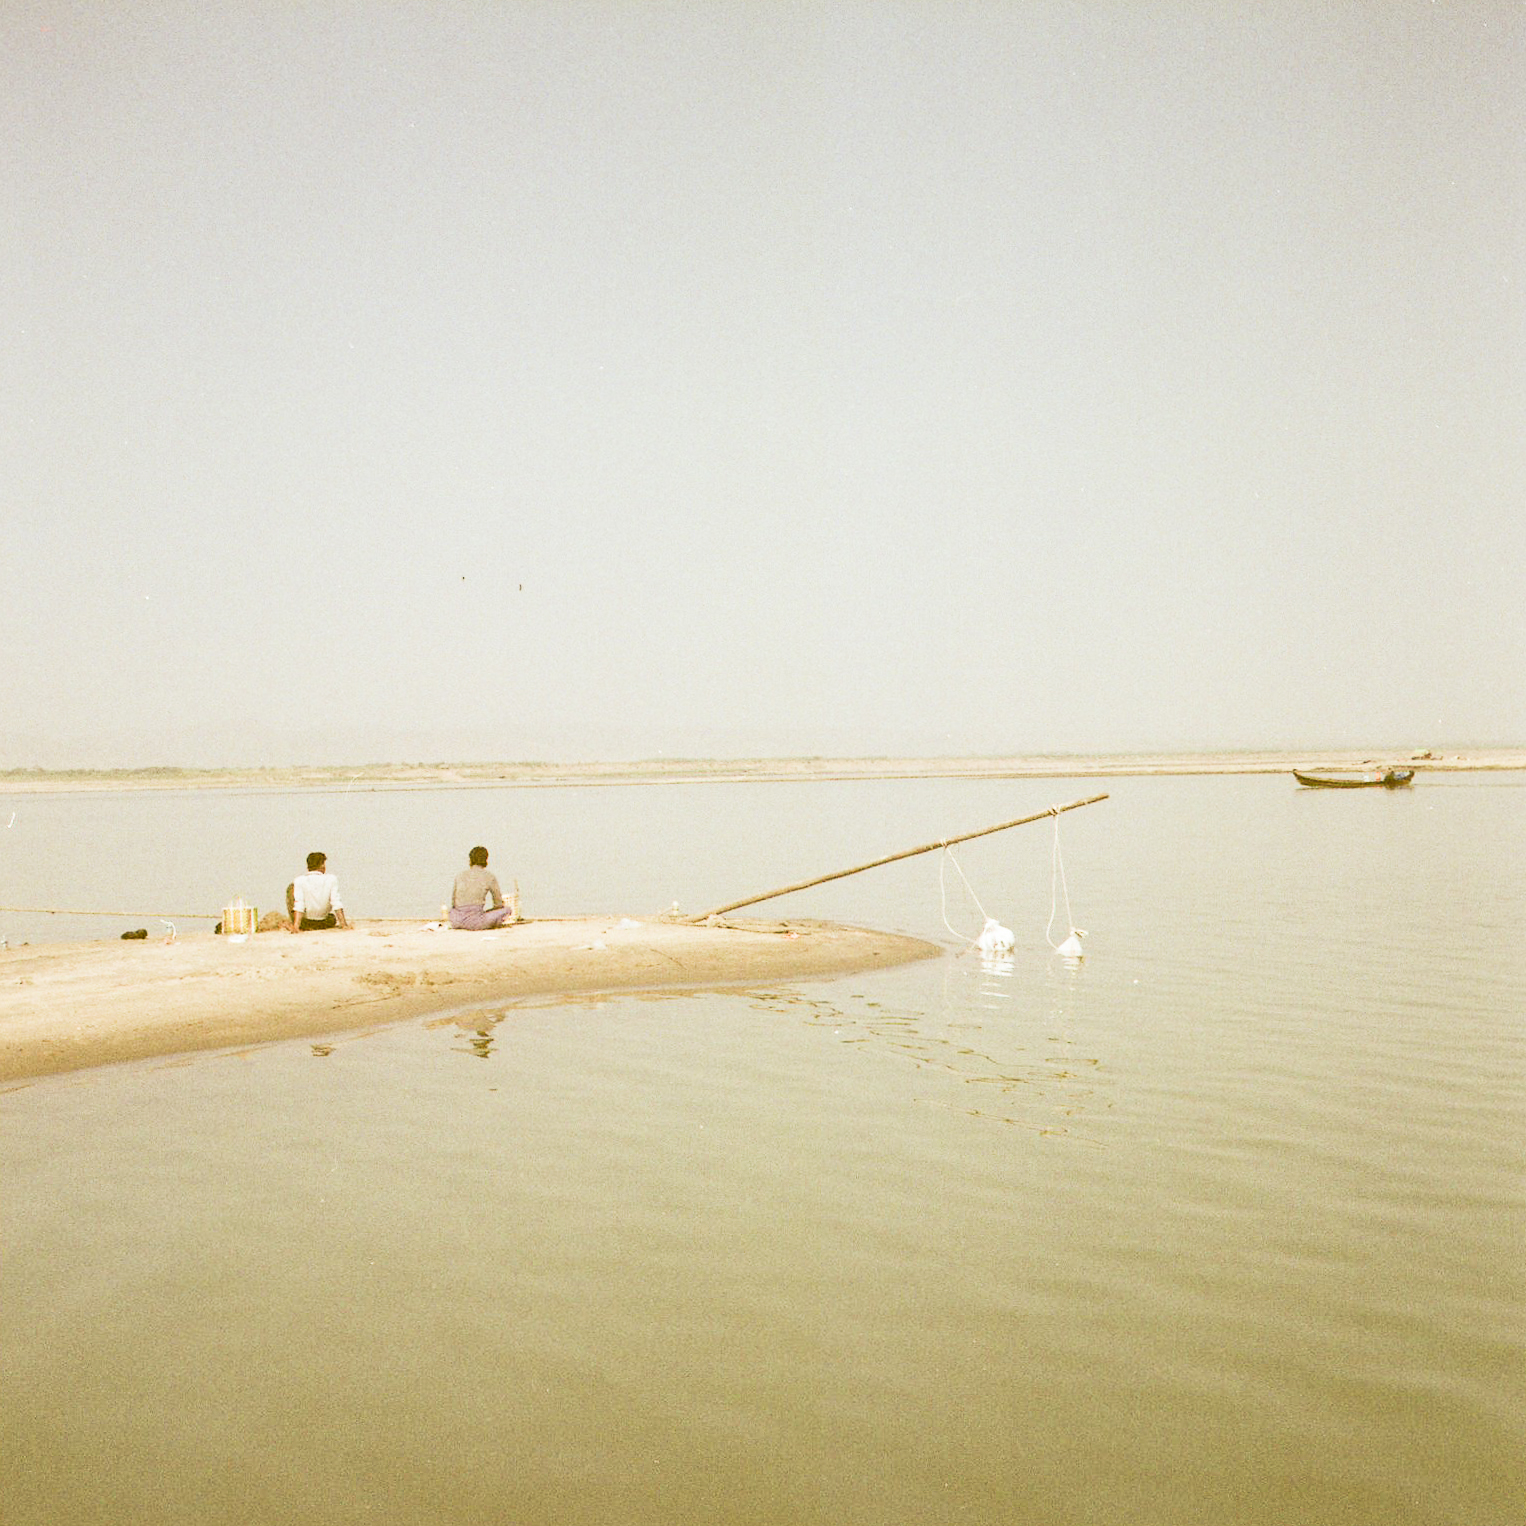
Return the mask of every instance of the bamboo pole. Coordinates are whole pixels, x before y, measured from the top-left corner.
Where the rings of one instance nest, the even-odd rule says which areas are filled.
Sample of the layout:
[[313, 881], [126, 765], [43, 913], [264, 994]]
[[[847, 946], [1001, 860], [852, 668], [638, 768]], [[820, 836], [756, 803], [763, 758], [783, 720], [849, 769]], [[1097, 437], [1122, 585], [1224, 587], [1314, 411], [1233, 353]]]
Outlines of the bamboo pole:
[[691, 923], [699, 923], [735, 910], [908, 858], [1009, 829], [1077, 809], [1109, 798], [1108, 793], [1102, 793], [989, 827], [884, 856], [854, 867], [816, 877], [758, 895], [726, 904], [708, 912], [684, 919]]

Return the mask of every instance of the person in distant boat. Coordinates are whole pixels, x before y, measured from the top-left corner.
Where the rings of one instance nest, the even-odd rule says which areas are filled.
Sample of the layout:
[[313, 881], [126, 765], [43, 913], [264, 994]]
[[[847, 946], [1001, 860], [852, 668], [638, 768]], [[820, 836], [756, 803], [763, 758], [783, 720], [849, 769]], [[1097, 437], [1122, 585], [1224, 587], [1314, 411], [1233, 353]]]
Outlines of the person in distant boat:
[[307, 872], [294, 880], [289, 892], [290, 930], [294, 932], [350, 927], [340, 896], [337, 879], [326, 871], [326, 854], [314, 851], [307, 855]]
[[496, 928], [506, 921], [517, 920], [517, 912], [505, 901], [496, 876], [488, 870], [488, 849], [479, 845], [469, 851], [469, 866], [458, 874], [454, 881], [449, 915], [450, 927], [469, 930], [484, 930]]

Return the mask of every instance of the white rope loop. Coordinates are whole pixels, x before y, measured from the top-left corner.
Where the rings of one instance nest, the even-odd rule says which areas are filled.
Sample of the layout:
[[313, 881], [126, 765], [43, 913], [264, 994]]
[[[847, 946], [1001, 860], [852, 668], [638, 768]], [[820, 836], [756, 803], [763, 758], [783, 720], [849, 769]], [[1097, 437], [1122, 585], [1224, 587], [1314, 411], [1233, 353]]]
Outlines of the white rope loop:
[[1066, 922], [1072, 936], [1076, 932], [1068, 896], [1068, 887], [1066, 883], [1059, 834], [1059, 817], [1055, 814], [1052, 853], [1051, 910], [1045, 936], [1051, 950], [1058, 951], [1060, 945], [1054, 942], [1051, 935], [1057, 906], [1056, 888], [1064, 894]]
[[984, 920], [989, 920], [985, 911], [950, 847], [945, 841], [940, 858], [940, 902], [944, 925], [951, 935], [965, 943], [966, 947], [960, 952], [966, 952], [977, 944], [978, 937], [967, 937], [953, 928], [948, 919], [947, 907], [945, 861], [952, 861], [956, 871]]
[[[1070, 966], [1077, 967], [1084, 958], [1081, 940], [1086, 936], [1085, 930], [1075, 927], [1070, 906], [1062, 856], [1060, 852], [1058, 818], [1056, 814], [1051, 889], [1051, 913], [1045, 936], [1053, 952], [1058, 955]], [[1057, 904], [1056, 885], [1063, 895], [1069, 934], [1061, 943], [1055, 944], [1051, 936]]]

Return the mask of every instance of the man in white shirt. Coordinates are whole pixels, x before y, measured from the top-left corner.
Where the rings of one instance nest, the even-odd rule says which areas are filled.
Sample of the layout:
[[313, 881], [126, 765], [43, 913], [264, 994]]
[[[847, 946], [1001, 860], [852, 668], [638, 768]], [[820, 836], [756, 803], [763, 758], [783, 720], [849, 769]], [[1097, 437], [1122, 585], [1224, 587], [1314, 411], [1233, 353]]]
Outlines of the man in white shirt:
[[350, 926], [341, 901], [336, 877], [326, 872], [326, 855], [320, 851], [307, 854], [307, 872], [294, 880], [291, 889], [291, 914], [290, 931], [295, 932], [341, 927], [347, 930]]

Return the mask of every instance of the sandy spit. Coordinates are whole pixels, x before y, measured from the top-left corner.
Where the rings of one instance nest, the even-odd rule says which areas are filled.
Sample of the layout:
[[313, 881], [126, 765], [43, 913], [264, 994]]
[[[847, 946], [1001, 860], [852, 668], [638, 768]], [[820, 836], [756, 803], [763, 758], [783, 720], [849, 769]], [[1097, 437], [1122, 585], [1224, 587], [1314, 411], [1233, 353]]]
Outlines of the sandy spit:
[[32, 945], [0, 952], [0, 1082], [11, 1082], [118, 1062], [195, 1051], [239, 1048], [279, 1039], [321, 1036], [529, 996], [589, 994], [617, 990], [742, 986], [885, 967], [937, 955], [937, 946], [916, 938], [817, 922], [729, 920], [709, 926], [610, 916], [528, 921], [494, 933], [434, 930], [415, 922], [361, 921], [354, 931], [255, 934], [243, 942], [202, 933], [165, 941]]

